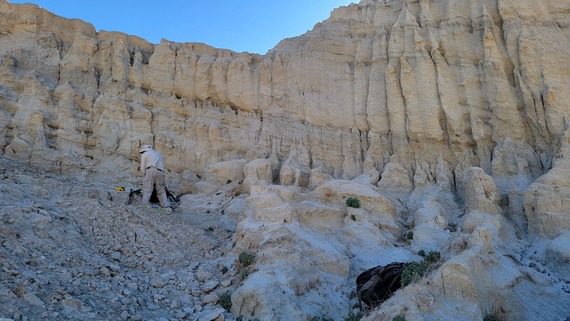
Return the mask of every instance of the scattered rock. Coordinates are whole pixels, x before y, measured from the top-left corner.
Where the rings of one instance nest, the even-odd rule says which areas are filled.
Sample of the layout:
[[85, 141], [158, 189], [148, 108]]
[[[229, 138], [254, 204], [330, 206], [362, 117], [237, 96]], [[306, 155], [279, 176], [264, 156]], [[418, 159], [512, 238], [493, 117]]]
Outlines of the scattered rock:
[[203, 284], [202, 284], [201, 288], [203, 292], [208, 293], [217, 288], [220, 283], [216, 280], [212, 280], [208, 281]]

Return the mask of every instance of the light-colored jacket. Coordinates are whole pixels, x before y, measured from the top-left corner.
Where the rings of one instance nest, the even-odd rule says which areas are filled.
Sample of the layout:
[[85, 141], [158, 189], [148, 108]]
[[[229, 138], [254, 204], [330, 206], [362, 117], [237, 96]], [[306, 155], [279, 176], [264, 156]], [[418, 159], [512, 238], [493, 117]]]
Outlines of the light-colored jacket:
[[150, 149], [141, 154], [141, 168], [144, 174], [146, 171], [146, 169], [150, 167], [154, 167], [162, 171], [166, 170], [164, 169], [164, 163], [162, 155], [157, 151], [153, 149]]

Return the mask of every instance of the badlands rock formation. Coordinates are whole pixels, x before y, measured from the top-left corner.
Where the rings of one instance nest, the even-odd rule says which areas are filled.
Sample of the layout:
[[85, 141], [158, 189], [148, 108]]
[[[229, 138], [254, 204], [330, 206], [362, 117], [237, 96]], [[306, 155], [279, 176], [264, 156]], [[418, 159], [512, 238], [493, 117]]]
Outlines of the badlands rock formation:
[[[242, 252], [256, 253], [255, 269], [232, 288], [231, 309], [224, 317], [269, 320], [343, 319], [358, 312], [353, 295], [355, 277], [368, 267], [398, 261], [420, 260], [419, 250], [442, 252], [442, 260], [432, 274], [400, 291], [378, 309], [366, 313], [365, 320], [390, 320], [398, 314], [409, 320], [479, 320], [490, 314], [509, 320], [563, 320], [570, 315], [570, 120], [570, 2], [558, 0], [430, 0], [367, 0], [334, 10], [330, 17], [302, 36], [284, 40], [264, 56], [213, 48], [203, 44], [162, 41], [158, 45], [118, 32], [97, 31], [88, 23], [60, 18], [34, 5], [15, 5], [4, 0], [0, 2], [0, 151], [1, 157], [80, 181], [135, 186], [139, 147], [150, 142], [166, 156], [169, 186], [178, 194], [215, 195], [225, 190], [233, 199], [218, 206], [236, 221], [228, 261]], [[362, 203], [361, 209], [346, 208], [345, 199], [356, 196]], [[26, 295], [8, 288], [6, 296], [26, 301]]]

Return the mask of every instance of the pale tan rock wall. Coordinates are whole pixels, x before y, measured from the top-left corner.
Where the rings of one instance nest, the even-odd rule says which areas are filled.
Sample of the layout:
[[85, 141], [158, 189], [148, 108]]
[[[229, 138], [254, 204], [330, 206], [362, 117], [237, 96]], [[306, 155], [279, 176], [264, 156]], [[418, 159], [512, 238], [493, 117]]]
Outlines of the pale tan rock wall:
[[276, 157], [281, 163], [293, 155], [307, 153], [308, 161], [298, 166], [315, 168], [324, 166], [336, 178], [352, 178], [373, 167], [381, 171], [394, 153], [411, 174], [422, 160], [433, 165], [441, 155], [457, 178], [470, 166], [480, 166], [490, 174], [493, 148], [506, 138], [529, 145], [540, 156], [544, 172], [550, 167], [570, 112], [570, 65], [565, 62], [570, 53], [569, 4], [554, 0], [532, 1], [496, 0], [460, 1], [367, 1], [334, 10], [330, 18], [302, 36], [284, 40], [264, 56], [213, 48], [203, 44], [163, 42], [153, 45], [137, 37], [116, 33], [98, 32], [88, 23], [60, 18], [31, 5], [15, 5], [0, 1], [0, 108], [2, 124], [0, 146], [5, 154], [53, 169], [68, 170], [90, 169], [120, 177], [132, 176], [139, 146], [149, 142], [165, 154], [168, 167], [176, 174], [188, 169], [201, 175], [208, 164], [240, 158]]

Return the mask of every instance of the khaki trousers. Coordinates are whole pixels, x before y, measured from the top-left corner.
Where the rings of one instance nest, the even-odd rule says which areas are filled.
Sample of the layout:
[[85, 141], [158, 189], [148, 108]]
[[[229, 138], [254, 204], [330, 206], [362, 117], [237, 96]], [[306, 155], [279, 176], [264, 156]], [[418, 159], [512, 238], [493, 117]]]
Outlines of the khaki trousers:
[[163, 171], [161, 171], [154, 167], [151, 167], [145, 170], [145, 176], [143, 182], [143, 197], [142, 201], [143, 205], [148, 205], [151, 196], [154, 188], [156, 192], [158, 198], [160, 202], [161, 207], [168, 207], [171, 205], [166, 194], [165, 187], [165, 175]]

